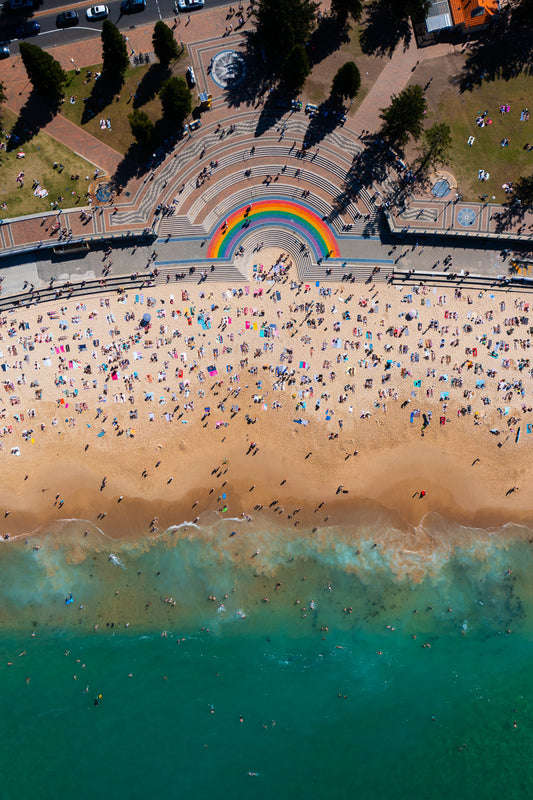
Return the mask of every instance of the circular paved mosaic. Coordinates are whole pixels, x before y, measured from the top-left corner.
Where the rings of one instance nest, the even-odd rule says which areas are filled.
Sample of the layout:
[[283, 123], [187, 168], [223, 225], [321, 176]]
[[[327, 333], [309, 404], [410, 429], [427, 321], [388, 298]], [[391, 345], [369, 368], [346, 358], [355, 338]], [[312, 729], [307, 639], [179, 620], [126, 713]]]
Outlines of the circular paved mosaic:
[[457, 220], [460, 225], [464, 227], [469, 227], [475, 222], [476, 218], [476, 214], [474, 210], [468, 207], [464, 207], [459, 210], [457, 214]]
[[99, 183], [94, 193], [96, 199], [99, 203], [103, 203], [110, 202], [113, 196], [113, 187], [108, 183]]
[[440, 198], [447, 196], [450, 193], [451, 189], [450, 185], [447, 179], [441, 178], [434, 184], [431, 190], [432, 193], [435, 197]]
[[241, 83], [245, 76], [246, 72], [245, 60], [241, 54], [233, 50], [223, 50], [215, 55], [211, 61], [211, 66], [210, 75], [214, 82], [220, 87], [224, 89], [236, 86]]

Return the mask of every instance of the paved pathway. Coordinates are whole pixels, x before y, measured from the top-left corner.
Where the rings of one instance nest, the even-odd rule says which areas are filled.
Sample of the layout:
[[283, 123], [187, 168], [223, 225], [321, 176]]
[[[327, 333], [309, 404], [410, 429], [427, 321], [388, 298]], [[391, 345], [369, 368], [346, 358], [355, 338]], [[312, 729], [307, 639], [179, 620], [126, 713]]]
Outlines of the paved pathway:
[[57, 140], [65, 144], [76, 153], [108, 174], [113, 175], [118, 166], [124, 159], [123, 155], [99, 140], [58, 113], [44, 128], [44, 131]]
[[396, 95], [406, 87], [417, 65], [423, 61], [429, 61], [454, 52], [453, 46], [444, 43], [421, 49], [417, 48], [413, 33], [409, 47], [405, 50], [398, 47], [379, 75], [372, 87], [354, 115], [349, 120], [348, 124], [355, 131], [369, 130], [371, 132], [378, 130], [382, 123], [380, 116], [381, 110], [389, 105], [392, 95]]

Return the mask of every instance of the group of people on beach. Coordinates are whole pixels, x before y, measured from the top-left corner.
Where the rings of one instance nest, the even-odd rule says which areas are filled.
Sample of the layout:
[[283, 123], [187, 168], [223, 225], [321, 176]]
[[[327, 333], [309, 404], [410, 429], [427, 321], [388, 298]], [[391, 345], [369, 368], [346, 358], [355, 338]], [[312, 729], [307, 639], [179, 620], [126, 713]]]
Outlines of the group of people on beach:
[[121, 289], [116, 296], [102, 296], [96, 301], [65, 301], [38, 315], [28, 308], [4, 312], [0, 319], [2, 385], [10, 404], [2, 409], [1, 437], [25, 456], [31, 447], [27, 436], [29, 419], [33, 425], [30, 440], [47, 436], [52, 428], [67, 435], [80, 417], [86, 418], [90, 435], [143, 435], [146, 424], [199, 423], [221, 430], [254, 409], [288, 416], [287, 424], [314, 425], [327, 439], [361, 435], [352, 420], [367, 420], [396, 406], [408, 412], [408, 425], [421, 421], [424, 435], [436, 414], [442, 427], [451, 422], [451, 403], [458, 419], [472, 415], [475, 425], [506, 426], [513, 434], [520, 415], [529, 413], [528, 388], [533, 373], [528, 355], [531, 344], [530, 303], [518, 297], [481, 292], [476, 298], [459, 288], [433, 289], [425, 284], [391, 288], [378, 283], [366, 285], [360, 295], [352, 285], [310, 285], [298, 280], [285, 253], [269, 264], [254, 264], [250, 283], [233, 287], [202, 283], [182, 290], [176, 299], [168, 287], [148, 287], [146, 296]]

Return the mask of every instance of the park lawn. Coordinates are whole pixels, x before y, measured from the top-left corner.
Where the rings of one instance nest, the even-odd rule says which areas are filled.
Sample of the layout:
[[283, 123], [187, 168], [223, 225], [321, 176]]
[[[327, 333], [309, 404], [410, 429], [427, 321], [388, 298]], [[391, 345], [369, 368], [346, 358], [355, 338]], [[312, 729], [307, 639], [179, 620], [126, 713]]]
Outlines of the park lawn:
[[[521, 109], [528, 108], [533, 112], [532, 94], [533, 83], [530, 77], [520, 75], [507, 81], [503, 79], [484, 83], [472, 92], [460, 94], [454, 89], [446, 89], [442, 94], [438, 105], [428, 122], [443, 121], [449, 123], [452, 133], [452, 145], [448, 167], [457, 180], [459, 192], [468, 200], [478, 200], [487, 193], [489, 202], [494, 197], [496, 202], [503, 203], [512, 198], [502, 188], [502, 184], [517, 181], [520, 176], [533, 174], [533, 152], [523, 150], [526, 143], [533, 144], [533, 113], [529, 122], [520, 122]], [[478, 128], [476, 118], [486, 110], [493, 124]], [[481, 168], [490, 174], [489, 181], [478, 181], [478, 172]], [[500, 114], [499, 107], [504, 104], [510, 104], [510, 113]], [[509, 146], [501, 148], [500, 143], [503, 138], [509, 138]], [[469, 136], [475, 136], [475, 143], [471, 147], [467, 143]]]
[[[94, 117], [83, 124], [82, 119], [84, 108], [84, 98], [89, 97], [94, 86], [94, 78], [86, 80], [87, 71], [90, 70], [93, 74], [101, 69], [101, 63], [83, 69], [78, 76], [74, 70], [67, 72], [68, 79], [65, 91], [65, 101], [61, 107], [61, 114], [78, 126], [120, 153], [125, 154], [134, 141], [129, 124], [128, 116], [133, 110], [130, 92], [135, 94], [138, 85], [150, 68], [150, 65], [135, 66], [130, 68], [126, 71], [124, 84], [119, 95], [120, 100], [114, 100]], [[157, 97], [141, 107], [155, 123], [161, 115], [161, 104]], [[111, 128], [102, 129], [100, 125], [100, 119], [111, 120]], [[69, 101], [72, 96], [78, 98], [74, 104]]]
[[[362, 52], [360, 44], [360, 34], [364, 27], [360, 24], [352, 23], [350, 30], [350, 35], [349, 42], [342, 46], [340, 52], [343, 57], [343, 63], [350, 60], [355, 62], [360, 72], [361, 78], [361, 86], [357, 95], [354, 99], [349, 114], [353, 115], [357, 110], [376, 81], [388, 60], [384, 57], [371, 55], [366, 55]], [[343, 64], [339, 64], [337, 68]]]
[[[157, 64], [153, 64], [134, 66], [126, 70], [124, 83], [118, 96], [100, 112], [86, 122], [82, 123], [84, 108], [84, 98], [89, 97], [94, 86], [94, 77], [87, 81], [87, 72], [91, 71], [93, 75], [101, 69], [101, 64], [85, 67], [77, 76], [74, 70], [67, 72], [68, 80], [65, 90], [65, 100], [61, 108], [62, 115], [98, 139], [124, 155], [134, 142], [129, 123], [128, 116], [134, 109], [130, 92], [133, 96], [151, 69], [152, 77]], [[155, 91], [154, 96], [138, 106], [155, 123], [162, 117], [161, 103]], [[169, 75], [185, 78], [186, 64], [185, 66], [183, 55], [171, 65]], [[111, 128], [101, 128], [100, 120], [110, 120]], [[70, 102], [71, 97], [77, 97], [75, 104]]]
[[[63, 207], [75, 206], [77, 198], [71, 194], [74, 190], [82, 195], [80, 203], [84, 204], [83, 198], [88, 185], [84, 177], [93, 175], [94, 165], [79, 156], [42, 130], [28, 142], [12, 152], [0, 151], [0, 203], [5, 203], [7, 207], [0, 208], [0, 218], [5, 219], [50, 211], [52, 205], [60, 196], [64, 198]], [[2, 128], [9, 132], [16, 123], [17, 115], [4, 107], [2, 111]], [[33, 179], [38, 180], [41, 186], [48, 191], [48, 195], [42, 199], [33, 195]], [[22, 171], [24, 172], [24, 185], [21, 189], [15, 177]], [[60, 172], [52, 167], [54, 162], [63, 163], [64, 169]], [[17, 152], [25, 152], [25, 158], [17, 159]], [[78, 181], [71, 181], [72, 174], [81, 176]], [[1, 139], [6, 141], [2, 134]]]
[[354, 61], [359, 69], [361, 77], [361, 86], [357, 95], [350, 106], [349, 114], [353, 115], [361, 104], [384, 67], [386, 60], [375, 56], [367, 56], [362, 53], [359, 41], [361, 26], [353, 23], [350, 28], [348, 41], [322, 61], [314, 66], [307, 80], [302, 93], [304, 100], [318, 104], [325, 100], [330, 94], [332, 80], [338, 69], [348, 61]]

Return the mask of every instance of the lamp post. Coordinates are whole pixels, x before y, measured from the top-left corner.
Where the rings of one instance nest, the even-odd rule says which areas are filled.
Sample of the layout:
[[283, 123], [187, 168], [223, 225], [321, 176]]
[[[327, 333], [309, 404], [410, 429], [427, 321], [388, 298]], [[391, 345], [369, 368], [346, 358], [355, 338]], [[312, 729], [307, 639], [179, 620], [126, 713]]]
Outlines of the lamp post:
[[125, 38], [126, 42], [129, 46], [131, 50], [130, 56], [131, 54], [131, 56], [135, 55], [135, 52], [129, 40], [129, 37], [126, 36]]
[[74, 67], [76, 72], [76, 74], [78, 74], [80, 73], [80, 69], [75, 62], [73, 58], [70, 59], [70, 60]]

